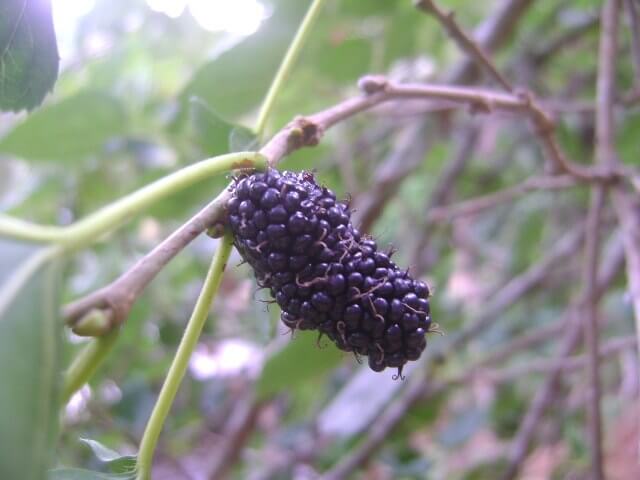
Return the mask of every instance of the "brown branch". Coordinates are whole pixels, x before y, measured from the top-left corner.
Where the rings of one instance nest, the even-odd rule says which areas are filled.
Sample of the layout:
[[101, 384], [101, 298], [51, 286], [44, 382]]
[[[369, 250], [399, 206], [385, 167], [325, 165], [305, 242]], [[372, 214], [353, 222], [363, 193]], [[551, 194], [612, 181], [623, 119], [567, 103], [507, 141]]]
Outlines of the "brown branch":
[[[533, 0], [503, 0], [497, 9], [495, 13], [482, 23], [479, 27], [475, 29], [473, 37], [475, 38], [478, 45], [485, 51], [492, 52], [499, 46], [504, 44], [511, 35], [517, 26], [519, 21], [527, 10], [533, 4]], [[453, 69], [447, 77], [448, 83], [453, 83], [457, 84], [471, 82], [475, 80], [477, 72], [477, 66], [473, 59], [469, 58], [465, 58], [462, 62]]]
[[[561, 370], [552, 370], [539, 388], [530, 404], [510, 449], [507, 469], [500, 479], [504, 480], [516, 478], [520, 468], [525, 459], [537, 428], [544, 413], [554, 399], [561, 375]], [[584, 307], [579, 301], [569, 307], [563, 316], [565, 320], [563, 326], [564, 335], [560, 338], [560, 344], [556, 358], [559, 364], [571, 354], [577, 347], [581, 338], [582, 328], [579, 318]], [[598, 282], [598, 287], [594, 294], [594, 300], [599, 301], [614, 280], [621, 268], [624, 257], [622, 248], [618, 242], [618, 237], [613, 237], [614, 246], [604, 258]]]
[[486, 70], [491, 77], [508, 92], [513, 92], [514, 89], [507, 79], [500, 73], [487, 53], [483, 51], [482, 47], [464, 32], [457, 23], [454, 18], [454, 12], [446, 13], [438, 7], [434, 1], [430, 0], [418, 0], [415, 4], [417, 8], [429, 14], [433, 15], [443, 26], [448, 33], [469, 56], [475, 61], [477, 65]]
[[428, 221], [433, 222], [437, 222], [450, 221], [458, 217], [473, 215], [487, 209], [492, 208], [500, 204], [509, 202], [522, 195], [533, 191], [542, 190], [561, 190], [579, 185], [573, 177], [566, 175], [558, 176], [543, 176], [530, 178], [514, 186], [487, 195], [475, 197], [469, 200], [460, 202], [456, 204], [437, 207], [428, 212], [427, 217]]
[[539, 387], [520, 425], [509, 452], [507, 468], [500, 480], [511, 480], [517, 477], [519, 470], [526, 457], [538, 424], [544, 413], [553, 400], [561, 377], [561, 370], [560, 366], [565, 360], [576, 348], [581, 338], [581, 324], [574, 318], [568, 322], [556, 359], [556, 368], [551, 370], [541, 387]]
[[224, 478], [230, 469], [238, 459], [244, 446], [249, 439], [255, 427], [259, 415], [263, 405], [259, 402], [256, 402], [252, 394], [243, 399], [241, 404], [235, 407], [229, 419], [222, 435], [223, 441], [220, 449], [214, 453], [213, 459], [207, 470], [207, 475], [210, 480], [218, 480]]
[[[437, 208], [449, 200], [453, 192], [455, 183], [462, 173], [472, 157], [479, 137], [479, 128], [476, 126], [471, 126], [461, 132], [460, 138], [452, 159], [445, 164], [425, 207], [425, 211], [430, 211]], [[418, 274], [426, 270], [430, 267], [430, 261], [424, 257], [423, 253], [428, 247], [430, 243], [433, 223], [428, 215], [424, 223], [421, 227], [421, 233], [412, 251], [410, 264], [414, 266], [415, 270]]]
[[416, 375], [411, 380], [401, 396], [394, 400], [380, 416], [372, 423], [365, 440], [327, 472], [322, 475], [322, 480], [343, 480], [349, 478], [351, 474], [367, 461], [376, 450], [387, 440], [389, 435], [405, 416], [410, 409], [427, 395], [432, 396], [443, 390], [445, 384], [431, 382], [422, 375]]
[[588, 371], [590, 382], [590, 400], [588, 404], [588, 418], [590, 437], [592, 472], [594, 480], [602, 480], [604, 476], [603, 470], [602, 447], [601, 392], [599, 365], [598, 304], [594, 294], [597, 287], [597, 272], [599, 251], [600, 219], [604, 203], [605, 193], [605, 187], [601, 185], [593, 186], [592, 192], [591, 205], [587, 221], [587, 231], [585, 245], [584, 297], [583, 301], [585, 308], [583, 320], [584, 336], [588, 351]]
[[[583, 227], [568, 233], [557, 242], [547, 257], [510, 281], [506, 286], [502, 287], [472, 324], [457, 334], [447, 344], [443, 343], [439, 349], [431, 349], [427, 354], [430, 362], [440, 362], [446, 352], [456, 352], [467, 342], [500, 317], [500, 313], [520, 299], [538, 285], [542, 280], [559, 261], [577, 248], [583, 236]], [[418, 374], [411, 379], [409, 384], [402, 393], [371, 427], [364, 442], [334, 467], [324, 478], [335, 480], [346, 478], [369, 458], [372, 453], [379, 447], [389, 433], [400, 421], [408, 410], [418, 401], [429, 395], [439, 392], [446, 386], [442, 383], [431, 383], [425, 379], [424, 375]]]
[[[508, 382], [524, 378], [536, 373], [559, 372], [566, 373], [584, 368], [588, 360], [584, 355], [566, 359], [547, 361], [540, 361], [530, 365], [493, 371], [482, 369], [476, 369], [458, 376], [440, 381], [430, 381], [419, 375], [413, 378], [402, 395], [391, 404], [372, 425], [365, 440], [330, 470], [321, 477], [326, 480], [342, 480], [347, 478], [360, 466], [366, 463], [373, 454], [384, 442], [401, 421], [415, 405], [430, 398], [447, 389], [459, 385], [467, 385], [476, 375], [497, 383]], [[602, 358], [608, 358], [637, 345], [636, 338], [621, 337], [611, 340], [604, 345], [602, 351]]]
[[613, 165], [617, 163], [615, 149], [614, 114], [613, 110], [616, 94], [615, 67], [615, 58], [617, 54], [617, 40], [618, 24], [619, 0], [607, 0], [602, 9], [601, 33], [600, 40], [597, 84], [596, 115], [596, 158], [599, 163], [606, 165]]
[[548, 61], [558, 52], [569, 46], [581, 38], [585, 34], [593, 30], [598, 26], [599, 20], [598, 16], [589, 16], [577, 23], [557, 37], [552, 39], [541, 47], [532, 52], [530, 55], [535, 66], [540, 66]]
[[[476, 360], [476, 364], [480, 366], [499, 363], [505, 361], [513, 355], [517, 353], [533, 347], [543, 342], [557, 337], [564, 329], [571, 316], [576, 314], [570, 307], [561, 316], [559, 320], [551, 324], [543, 326], [535, 330], [526, 333], [512, 340], [507, 344], [483, 357], [482, 359]], [[607, 261], [605, 261], [600, 273], [593, 296], [593, 300], [599, 302], [602, 297], [611, 286], [622, 269], [624, 265], [624, 250], [618, 235], [612, 241], [612, 251], [609, 253]]]
[[[598, 114], [596, 119], [597, 157], [601, 163], [611, 164], [615, 158], [612, 154], [613, 136], [613, 116], [612, 107], [615, 96], [613, 75], [616, 46], [617, 0], [606, 2], [602, 12], [603, 27], [601, 36], [598, 85]], [[560, 377], [560, 370], [555, 370], [550, 373], [542, 387], [536, 394], [514, 440], [509, 457], [509, 465], [502, 479], [510, 480], [516, 477], [522, 463], [525, 459], [537, 425], [544, 412], [553, 399]], [[569, 322], [557, 359], [561, 360], [569, 355], [578, 345], [582, 332], [578, 321]], [[582, 309], [591, 305], [593, 300], [587, 296], [582, 302]], [[596, 470], [595, 475], [599, 475], [595, 464]], [[588, 295], [588, 287], [584, 295]], [[595, 430], [592, 435], [597, 436]]]
[[118, 325], [124, 322], [134, 302], [144, 289], [174, 256], [187, 246], [191, 241], [223, 217], [226, 203], [230, 197], [230, 192], [227, 187], [220, 195], [142, 258], [117, 279], [110, 284], [80, 299], [65, 306], [63, 310], [63, 315], [68, 325], [72, 326], [93, 309], [104, 309], [113, 313], [112, 319], [113, 325]]
[[[495, 369], [490, 369], [483, 367], [479, 367], [447, 379], [443, 380], [448, 388], [463, 385], [468, 385], [475, 377], [495, 383], [506, 383], [524, 379], [529, 380], [532, 374], [548, 374], [558, 371], [562, 374], [578, 371], [587, 367], [591, 361], [590, 355], [576, 355], [561, 359], [540, 359], [520, 365]], [[599, 354], [599, 359], [603, 360], [620, 353], [625, 350], [637, 347], [637, 338], [633, 337], [622, 337], [611, 339], [604, 344]]]
[[[615, 147], [615, 128], [612, 101], [615, 96], [615, 56], [617, 52], [618, 15], [620, 5], [619, 1], [609, 1], [603, 8], [603, 23], [600, 48], [600, 55], [597, 91], [598, 95], [596, 123], [597, 153], [598, 160], [604, 164], [619, 164]], [[640, 247], [640, 218], [637, 198], [633, 196], [624, 189], [624, 185], [620, 185], [612, 191], [612, 198], [617, 217], [622, 228], [625, 249], [627, 278], [632, 302], [636, 327], [636, 334], [640, 339]], [[634, 28], [632, 23], [633, 42], [638, 32]]]
[[569, 161], [555, 138], [553, 121], [550, 117], [538, 104], [530, 94], [522, 92], [514, 95], [475, 88], [425, 84], [394, 84], [386, 81], [380, 77], [365, 77], [364, 81], [378, 91], [385, 91], [390, 98], [415, 98], [448, 100], [455, 104], [467, 105], [473, 113], [489, 113], [497, 110], [525, 115], [531, 120], [535, 127], [537, 136], [546, 152], [548, 159], [558, 172], [564, 172], [584, 181], [611, 182], [625, 177], [624, 169], [616, 169], [611, 166], [607, 169], [587, 168]]
[[554, 268], [558, 266], [560, 261], [571, 255], [581, 242], [584, 234], [584, 229], [582, 225], [568, 233], [556, 242], [546, 256], [522, 273], [514, 277], [506, 284], [497, 290], [480, 313], [476, 315], [466, 326], [452, 337], [451, 343], [447, 347], [447, 351], [455, 352], [468, 341], [480, 334], [494, 322], [498, 320], [501, 313], [519, 300], [542, 282]]
[[392, 148], [386, 159], [376, 170], [373, 182], [375, 186], [355, 199], [352, 221], [361, 231], [368, 232], [375, 221], [380, 215], [389, 199], [396, 193], [402, 181], [420, 166], [424, 158], [424, 153], [427, 148], [427, 139], [422, 122], [416, 122], [400, 131]]
[[634, 201], [631, 195], [619, 189], [615, 189], [612, 193], [613, 202], [617, 217], [622, 229], [626, 263], [626, 273], [629, 291], [634, 315], [636, 332], [640, 340], [640, 224], [640, 206], [637, 201]]
[[[601, 36], [597, 102], [598, 108], [598, 114], [596, 119], [597, 157], [600, 162], [610, 164], [614, 161], [615, 157], [612, 153], [613, 145], [613, 116], [612, 107], [615, 96], [614, 85], [614, 61], [616, 49], [616, 28], [618, 7], [617, 2], [613, 0], [606, 3], [602, 12], [603, 27]], [[560, 376], [560, 372], [555, 370], [550, 373], [542, 387], [536, 394], [522, 423], [512, 446], [507, 470], [502, 478], [508, 480], [515, 478], [523, 461], [526, 457], [528, 449], [534, 435], [536, 426], [553, 398]], [[560, 361], [570, 354], [576, 347], [580, 339], [581, 329], [578, 321], [574, 321], [569, 324], [562, 342], [558, 357]], [[586, 298], [583, 299], [583, 308], [592, 305], [593, 299], [587, 295], [589, 288], [585, 292]], [[596, 469], [595, 475], [598, 475], [598, 466], [594, 465]], [[597, 432], [593, 431], [592, 436], [597, 436]]]
[[[498, 9], [496, 13], [484, 21], [476, 30], [477, 43], [479, 47], [488, 51], [496, 49], [505, 42], [516, 26], [520, 18], [531, 4], [531, 0], [506, 0]], [[446, 77], [448, 83], [458, 84], [468, 82], [474, 82], [479, 73], [471, 59], [465, 58], [452, 69]], [[361, 207], [361, 217], [368, 219], [367, 222], [373, 222], [382, 211], [382, 203], [370, 200], [364, 203], [371, 206], [370, 212]], [[386, 187], [380, 196], [384, 196], [384, 191], [391, 192], [396, 191], [400, 184], [412, 170], [404, 168], [404, 176], [396, 175], [392, 182], [387, 182]], [[428, 101], [421, 100], [431, 109], [447, 109], [445, 101], [432, 100]], [[420, 133], [414, 135], [413, 142], [417, 144], [424, 140], [420, 129], [416, 127], [415, 131]], [[426, 123], [423, 119], [418, 122], [424, 127]], [[375, 185], [371, 192], [378, 190]]]
[[[497, 110], [527, 115], [536, 126], [538, 135], [552, 161], [560, 171], [565, 171], [580, 180], [594, 182], [609, 182], [622, 178], [627, 173], [625, 169], [610, 167], [605, 170], [593, 170], [569, 162], [561, 151], [553, 134], [552, 122], [548, 115], [538, 107], [529, 95], [499, 93], [483, 89], [425, 84], [397, 84], [389, 82], [382, 76], [366, 76], [358, 83], [365, 94], [344, 101], [330, 108], [307, 117], [298, 117], [274, 136], [260, 151], [273, 166], [283, 157], [300, 148], [317, 145], [326, 130], [338, 123], [387, 101], [399, 99], [435, 99], [449, 101], [457, 105], [466, 105], [474, 112], [490, 113]], [[63, 312], [64, 317], [71, 326], [93, 309], [104, 309], [113, 311], [114, 324], [121, 324], [127, 316], [133, 303], [146, 286], [171, 259], [199, 234], [215, 224], [225, 221], [225, 206], [230, 194], [229, 186], [211, 203], [111, 284], [82, 299], [67, 306]]]

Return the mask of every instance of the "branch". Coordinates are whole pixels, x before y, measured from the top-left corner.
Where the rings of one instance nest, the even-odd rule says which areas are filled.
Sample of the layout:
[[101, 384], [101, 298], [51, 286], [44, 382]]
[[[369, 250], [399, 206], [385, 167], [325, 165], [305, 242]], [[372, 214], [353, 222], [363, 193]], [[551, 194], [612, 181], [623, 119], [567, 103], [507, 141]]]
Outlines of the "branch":
[[591, 385], [588, 407], [588, 416], [591, 451], [591, 463], [594, 480], [600, 480], [604, 478], [603, 467], [602, 444], [601, 395], [601, 387], [599, 371], [598, 304], [594, 294], [597, 287], [597, 273], [599, 250], [600, 223], [605, 195], [605, 187], [598, 185], [592, 188], [591, 206], [588, 214], [585, 246], [584, 303], [585, 309], [583, 321], [584, 335], [588, 351], [588, 372]]
[[[568, 162], [560, 150], [553, 135], [551, 120], [528, 95], [516, 95], [499, 93], [483, 89], [424, 84], [396, 84], [378, 76], [366, 76], [358, 83], [365, 94], [344, 101], [330, 108], [307, 117], [298, 117], [274, 136], [260, 151], [272, 167], [285, 156], [300, 148], [317, 145], [326, 130], [350, 117], [390, 100], [404, 99], [445, 100], [457, 105], [469, 106], [473, 112], [489, 113], [495, 111], [512, 112], [529, 116], [537, 126], [540, 138], [558, 167], [582, 181], [597, 182], [608, 182], [623, 178], [627, 172], [623, 169], [592, 170]], [[63, 313], [68, 323], [72, 325], [93, 308], [113, 310], [115, 324], [123, 323], [134, 301], [146, 286], [164, 266], [195, 237], [211, 226], [225, 221], [225, 206], [231, 192], [228, 187], [217, 198], [113, 283], [68, 306]]]
[[[612, 103], [615, 96], [615, 56], [617, 52], [617, 38], [619, 1], [610, 0], [603, 8], [603, 32], [601, 36], [599, 69], [597, 90], [598, 95], [596, 123], [597, 155], [600, 162], [604, 164], [617, 164], [618, 160], [615, 148], [615, 127]], [[622, 185], [612, 192], [614, 206], [619, 222], [622, 227], [626, 256], [628, 282], [631, 295], [638, 338], [640, 338], [640, 251], [638, 247], [640, 243], [640, 220], [637, 213], [638, 207], [633, 198], [624, 190]]]
[[[508, 359], [514, 354], [522, 351], [543, 342], [557, 337], [564, 329], [571, 316], [575, 314], [571, 307], [561, 315], [559, 320], [551, 324], [543, 326], [537, 329], [519, 336], [500, 348], [490, 353], [481, 359], [475, 361], [478, 366], [500, 363]], [[622, 269], [624, 265], [624, 251], [619, 236], [616, 236], [612, 242], [613, 247], [606, 260], [603, 264], [593, 296], [593, 300], [599, 302], [602, 297], [611, 286]]]
[[417, 122], [401, 130], [397, 136], [393, 146], [385, 161], [376, 169], [373, 182], [375, 186], [355, 199], [353, 210], [353, 222], [362, 232], [368, 232], [375, 221], [380, 215], [389, 199], [396, 193], [403, 180], [422, 164], [425, 156], [424, 152], [427, 148], [427, 139], [423, 122]]
[[613, 202], [617, 217], [622, 229], [625, 253], [627, 282], [634, 314], [636, 333], [640, 341], [640, 250], [638, 246], [640, 245], [640, 206], [637, 202], [633, 200], [632, 196], [623, 191], [617, 189], [612, 192]]
[[[503, 0], [496, 12], [479, 26], [474, 32], [474, 36], [479, 46], [484, 50], [489, 52], [493, 51], [499, 46], [505, 43], [517, 26], [518, 22], [529, 7], [533, 4], [533, 0]], [[474, 81], [477, 70], [474, 61], [470, 58], [465, 58], [447, 77], [448, 81], [452, 83], [465, 83]]]
[[[190, 219], [186, 223], [111, 284], [67, 306], [62, 313], [69, 324], [74, 325], [93, 309], [103, 309], [113, 319], [114, 325], [122, 323], [128, 315], [133, 303], [148, 284], [175, 255], [206, 229], [224, 220], [224, 207], [229, 197], [228, 188], [195, 216]], [[282, 158], [295, 150], [303, 147], [316, 145], [326, 130], [337, 123], [357, 114], [394, 98], [382, 88], [387, 84], [367, 77], [360, 84], [366, 95], [349, 99], [333, 107], [308, 117], [299, 117], [280, 131], [261, 149], [261, 153], [269, 159], [269, 164], [274, 165]], [[502, 44], [510, 34], [523, 13], [531, 5], [531, 0], [507, 0], [499, 9], [496, 14], [483, 23], [477, 33], [478, 43], [484, 48], [491, 50]], [[451, 81], [456, 83], [473, 78], [473, 64], [465, 61], [449, 75]], [[551, 148], [555, 152], [559, 149]]]
[[[519, 365], [497, 369], [476, 368], [457, 376], [444, 380], [448, 388], [455, 386], [466, 386], [477, 377], [498, 384], [511, 382], [525, 379], [529, 380], [532, 374], [548, 374], [558, 371], [564, 374], [581, 370], [588, 366], [591, 360], [590, 355], [576, 355], [567, 358], [557, 359], [536, 359], [535, 362], [530, 362]], [[631, 348], [637, 348], [637, 338], [633, 337], [622, 337], [611, 339], [604, 344], [599, 354], [599, 359], [603, 360]]]
[[[498, 7], [496, 13], [483, 22], [476, 30], [476, 37], [479, 48], [486, 50], [495, 50], [505, 42], [516, 26], [521, 17], [531, 4], [531, 0], [508, 0]], [[445, 76], [448, 83], [458, 84], [468, 82], [474, 82], [479, 73], [472, 59], [466, 57]], [[365, 206], [370, 205], [369, 209], [361, 208], [361, 216], [371, 223], [382, 210], [380, 201], [375, 202], [374, 193], [377, 189], [375, 185], [371, 190], [372, 201], [366, 202]], [[392, 182], [388, 182], [382, 193], [395, 191], [406, 176], [410, 174], [412, 170], [404, 169], [405, 177], [396, 175]], [[443, 109], [446, 102], [431, 101], [427, 108]], [[424, 140], [422, 134], [416, 134], [413, 140], [416, 144]], [[418, 245], [414, 252], [414, 259], [422, 250]], [[418, 265], [418, 270], [424, 269], [422, 265]], [[461, 159], [463, 164], [468, 159]], [[456, 178], [459, 172], [452, 175]], [[424, 125], [424, 120], [419, 122]], [[451, 182], [455, 181], [454, 177]]]
[[445, 350], [455, 352], [468, 341], [485, 331], [491, 324], [499, 319], [500, 313], [520, 299], [543, 281], [553, 269], [557, 267], [560, 261], [569, 257], [576, 249], [584, 236], [584, 229], [582, 225], [567, 233], [558, 240], [546, 256], [522, 273], [511, 279], [506, 285], [501, 286], [482, 311], [478, 314], [461, 330], [455, 334]]
[[[429, 212], [448, 201], [453, 191], [455, 183], [462, 173], [473, 155], [479, 136], [479, 128], [475, 126], [470, 126], [462, 132], [452, 160], [448, 162], [446, 162], [425, 207], [425, 211]], [[431, 218], [427, 216], [424, 223], [421, 227], [421, 232], [409, 258], [411, 259], [410, 264], [414, 266], [418, 274], [428, 269], [430, 265], [430, 261], [424, 258], [423, 253], [428, 246], [432, 237], [431, 232], [433, 223]]]
[[[537, 390], [522, 421], [510, 448], [507, 471], [500, 478], [504, 480], [510, 480], [517, 477], [520, 467], [526, 458], [537, 427], [545, 411], [554, 399], [561, 375], [560, 369], [550, 371], [544, 382]], [[569, 307], [562, 317], [566, 319], [563, 326], [564, 335], [560, 339], [560, 344], [556, 358], [559, 366], [576, 348], [581, 338], [582, 328], [579, 318], [584, 308], [583, 304], [579, 301]], [[598, 301], [606, 291], [608, 286], [613, 282], [622, 265], [623, 255], [615, 238], [613, 247], [603, 261], [594, 300]]]
[[536, 429], [546, 409], [552, 402], [562, 373], [560, 366], [577, 346], [580, 339], [581, 327], [576, 318], [568, 321], [555, 363], [556, 367], [551, 370], [541, 387], [539, 387], [519, 427], [518, 431], [510, 449], [507, 468], [500, 480], [511, 480], [517, 477], [519, 470], [526, 457]]
[[416, 7], [425, 12], [434, 16], [443, 26], [448, 33], [458, 44], [462, 50], [466, 52], [476, 63], [480, 67], [485, 69], [492, 78], [508, 92], [513, 92], [513, 87], [505, 77], [500, 73], [486, 52], [485, 53], [480, 45], [472, 39], [459, 27], [454, 18], [454, 12], [445, 13], [431, 0], [417, 0]]
[[[616, 157], [612, 155], [613, 141], [613, 116], [612, 107], [615, 96], [613, 72], [616, 47], [616, 30], [618, 5], [616, 0], [610, 0], [604, 6], [602, 12], [602, 20], [603, 24], [601, 37], [598, 82], [598, 114], [596, 119], [597, 157], [601, 163], [611, 164]], [[522, 463], [525, 459], [537, 425], [545, 410], [552, 400], [560, 378], [560, 370], [553, 370], [536, 394], [514, 440], [510, 454], [509, 465], [502, 479], [510, 480], [516, 477]], [[578, 320], [569, 323], [557, 357], [561, 360], [570, 354], [577, 346], [580, 339], [581, 329]], [[583, 308], [592, 305], [592, 299], [587, 297], [583, 301]], [[585, 296], [590, 289], [586, 288]]]
[[[448, 100], [454, 103], [466, 105], [470, 108], [472, 113], [489, 113], [495, 110], [522, 114], [528, 117], [535, 126], [537, 135], [543, 147], [546, 151], [548, 159], [555, 167], [557, 171], [568, 173], [583, 181], [596, 181], [611, 182], [625, 177], [622, 171], [590, 169], [569, 161], [555, 138], [553, 121], [530, 94], [523, 92], [515, 95], [499, 93], [480, 89], [434, 85], [396, 85], [387, 83], [382, 87], [390, 95], [400, 98], [436, 98], [442, 100]], [[370, 81], [375, 82], [375, 78]]]
[[254, 429], [263, 405], [255, 400], [252, 395], [243, 399], [240, 404], [235, 407], [226, 425], [222, 434], [224, 441], [219, 451], [215, 452], [213, 460], [206, 473], [207, 478], [214, 480], [224, 478], [228, 471], [238, 459], [243, 447], [249, 439]]
[[473, 215], [482, 211], [513, 200], [517, 197], [532, 191], [543, 190], [561, 190], [579, 185], [574, 178], [567, 175], [561, 175], [559, 176], [546, 176], [532, 177], [514, 186], [487, 195], [475, 197], [469, 200], [455, 204], [437, 207], [428, 212], [427, 216], [428, 222], [437, 222], [450, 221], [458, 217]]
[[599, 163], [606, 165], [613, 165], [617, 163], [615, 148], [614, 114], [613, 110], [616, 94], [615, 67], [616, 67], [615, 58], [617, 54], [618, 15], [619, 7], [619, 0], [607, 0], [602, 9], [601, 31], [599, 52], [596, 107], [596, 158]]
[[445, 384], [437, 383], [431, 383], [421, 375], [416, 375], [411, 379], [411, 383], [407, 386], [402, 395], [395, 400], [372, 424], [364, 441], [327, 472], [322, 475], [322, 480], [343, 480], [349, 478], [351, 474], [367, 461], [376, 450], [387, 440], [390, 433], [400, 422], [414, 405], [428, 395], [434, 395], [443, 390]]
[[173, 257], [183, 249], [194, 239], [208, 228], [217, 223], [224, 217], [226, 203], [230, 197], [230, 191], [228, 187], [222, 192], [209, 204], [147, 254], [139, 260], [115, 281], [81, 299], [67, 305], [63, 310], [63, 315], [68, 325], [75, 327], [91, 310], [98, 309], [112, 312], [112, 326], [121, 325], [125, 320], [134, 302], [146, 287]]
[[557, 53], [579, 40], [583, 35], [591, 31], [597, 27], [599, 23], [599, 17], [596, 15], [585, 18], [576, 23], [556, 37], [539, 47], [524, 56], [529, 57], [535, 67], [540, 67], [549, 60]]

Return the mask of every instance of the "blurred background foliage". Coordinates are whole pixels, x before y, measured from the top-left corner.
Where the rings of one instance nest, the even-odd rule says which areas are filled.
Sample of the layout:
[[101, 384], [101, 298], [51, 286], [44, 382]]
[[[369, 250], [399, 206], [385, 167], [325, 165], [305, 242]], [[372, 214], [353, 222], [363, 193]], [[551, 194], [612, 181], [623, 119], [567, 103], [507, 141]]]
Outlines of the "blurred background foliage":
[[[235, 145], [251, 145], [251, 135], [235, 125], [249, 126], [309, 1], [263, 0], [258, 31], [249, 35], [208, 28], [195, 11], [170, 12], [170, 2], [133, 0], [52, 1], [62, 65], [55, 91], [31, 115], [3, 113], [0, 117], [0, 210], [32, 221], [64, 225], [163, 175], [203, 158], [228, 151], [230, 136]], [[370, 231], [381, 245], [395, 245], [398, 261], [434, 286], [433, 316], [447, 336], [430, 338], [433, 348], [480, 315], [508, 282], [542, 260], [562, 236], [579, 225], [589, 202], [586, 188], [536, 192], [453, 222], [427, 223], [429, 199], [466, 140], [472, 137], [471, 153], [443, 203], [452, 203], [505, 188], [543, 171], [543, 155], [525, 121], [505, 115], [477, 116], [445, 109], [427, 111], [416, 101], [382, 107], [337, 126], [317, 148], [300, 150], [282, 163], [282, 169], [313, 169], [322, 181], [363, 211], [390, 169], [406, 170], [372, 218]], [[298, 334], [291, 340], [278, 323], [278, 311], [257, 288], [246, 265], [227, 269], [221, 292], [163, 433], [154, 479], [209, 478], [227, 455], [232, 478], [312, 478], [340, 460], [361, 440], [388, 401], [404, 387], [388, 373], [375, 374], [311, 335]], [[123, 454], [133, 454], [201, 285], [216, 241], [201, 237], [169, 264], [137, 302], [114, 351], [90, 383], [66, 407], [56, 463], [105, 470], [80, 438], [92, 438]], [[357, 93], [356, 80], [365, 73], [383, 73], [398, 81], [445, 81], [465, 57], [432, 18], [417, 11], [408, 0], [333, 0], [326, 6], [269, 119], [270, 133], [300, 114], [311, 113]], [[414, 405], [356, 478], [494, 479], [503, 466], [505, 452], [544, 374], [534, 373], [501, 384], [479, 376]], [[594, 83], [597, 59], [599, 1], [532, 2], [495, 58], [508, 77], [556, 105], [560, 141], [577, 162], [592, 163]], [[158, 203], [144, 215], [66, 263], [61, 296], [68, 302], [110, 282], [220, 191], [229, 179], [220, 176]], [[557, 322], [580, 289], [581, 248], [564, 257], [519, 301], [495, 313], [500, 318], [437, 368], [438, 379], [470, 370], [477, 361], [517, 336]], [[580, 478], [588, 466], [583, 397], [584, 372], [567, 373], [553, 410], [546, 417], [526, 467], [537, 478]], [[605, 423], [608, 449], [619, 441], [625, 417], [637, 416], [638, 364], [627, 349], [603, 366]], [[602, 299], [603, 337], [631, 335], [634, 321], [621, 275]], [[634, 106], [619, 111], [619, 153], [625, 162], [638, 166], [640, 114]], [[503, 1], [451, 0], [445, 4], [468, 31], [483, 23]], [[556, 345], [554, 338], [511, 354], [499, 367], [522, 366], [552, 357]], [[620, 60], [618, 76], [621, 93], [633, 86], [631, 62]], [[238, 452], [224, 450], [237, 432], [237, 419], [247, 434]], [[554, 51], [554, 42], [589, 21], [592, 25]], [[66, 333], [66, 363], [84, 341]], [[602, 233], [605, 244], [615, 243], [610, 217]], [[15, 246], [2, 244], [2, 264], [15, 256]], [[416, 124], [423, 142], [403, 144]], [[629, 52], [629, 33], [624, 27], [621, 52]]]

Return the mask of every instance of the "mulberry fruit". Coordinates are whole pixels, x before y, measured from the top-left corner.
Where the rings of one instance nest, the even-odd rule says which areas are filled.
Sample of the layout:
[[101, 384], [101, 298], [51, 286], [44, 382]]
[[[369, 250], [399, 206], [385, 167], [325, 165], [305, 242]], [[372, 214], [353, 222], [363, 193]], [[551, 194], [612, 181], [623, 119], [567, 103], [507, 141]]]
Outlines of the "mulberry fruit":
[[406, 362], [418, 359], [426, 346], [426, 334], [431, 328], [428, 286], [423, 282], [413, 279], [390, 259], [391, 253], [379, 251], [375, 241], [359, 232], [351, 223], [348, 203], [338, 201], [332, 191], [316, 183], [313, 175], [307, 172], [281, 172], [271, 169], [238, 179], [228, 204], [229, 223], [235, 238], [234, 243], [241, 255], [253, 268], [259, 287], [268, 288], [281, 310], [281, 321], [292, 330], [317, 330], [332, 340], [339, 349], [368, 357], [368, 365], [375, 371], [381, 371], [387, 367], [397, 368], [399, 378]]

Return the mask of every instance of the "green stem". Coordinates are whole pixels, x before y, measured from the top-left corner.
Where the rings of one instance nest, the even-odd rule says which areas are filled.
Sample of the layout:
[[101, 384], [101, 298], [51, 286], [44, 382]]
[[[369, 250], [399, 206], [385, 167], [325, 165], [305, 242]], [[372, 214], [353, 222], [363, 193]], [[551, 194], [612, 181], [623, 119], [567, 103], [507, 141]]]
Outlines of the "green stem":
[[176, 394], [187, 368], [189, 359], [196, 345], [208, 315], [209, 309], [219, 287], [231, 250], [233, 238], [228, 231], [221, 240], [206, 277], [204, 284], [174, 358], [142, 438], [139, 451], [137, 467], [138, 471], [138, 480], [150, 480], [152, 461], [159, 436]]
[[65, 405], [74, 393], [80, 389], [89, 380], [112, 349], [116, 342], [120, 329], [116, 328], [111, 331], [106, 335], [92, 339], [76, 357], [65, 373], [62, 395], [62, 401]]
[[116, 229], [129, 218], [165, 197], [184, 189], [205, 178], [237, 168], [255, 168], [262, 169], [266, 167], [266, 159], [257, 152], [237, 152], [207, 159], [186, 167], [162, 178], [106, 206], [85, 218], [65, 227], [38, 225], [8, 216], [0, 214], [0, 236], [7, 236], [37, 242], [53, 242], [59, 244], [67, 251], [73, 251], [83, 248], [92, 243], [108, 232]]
[[276, 97], [280, 91], [294, 64], [307, 38], [325, 0], [314, 0], [307, 12], [296, 33], [294, 38], [287, 51], [272, 82], [259, 112], [256, 122], [255, 131], [258, 138], [262, 138], [266, 124], [267, 119], [272, 109]]

